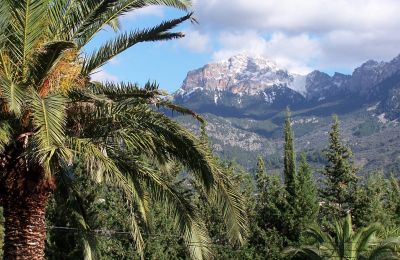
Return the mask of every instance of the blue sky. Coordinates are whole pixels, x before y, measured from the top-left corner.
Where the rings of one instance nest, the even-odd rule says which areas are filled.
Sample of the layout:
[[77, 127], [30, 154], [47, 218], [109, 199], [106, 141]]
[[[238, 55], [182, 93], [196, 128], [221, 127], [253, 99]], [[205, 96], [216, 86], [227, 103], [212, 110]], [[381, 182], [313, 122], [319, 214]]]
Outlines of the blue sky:
[[[172, 40], [172, 41], [149, 43], [141, 43], [131, 48], [120, 55], [104, 66], [94, 77], [103, 80], [110, 80], [136, 82], [142, 85], [148, 81], [156, 81], [160, 84], [160, 88], [173, 92], [179, 88], [189, 70], [199, 68], [211, 60], [211, 52], [200, 52], [180, 46], [180, 40]], [[169, 8], [163, 8], [159, 11], [154, 11], [136, 16], [122, 18], [122, 31], [126, 31], [133, 30], [137, 28], [144, 28], [153, 26], [166, 19], [171, 19], [186, 15], [182, 11]], [[116, 35], [112, 30], [105, 30], [98, 35], [89, 46], [86, 50], [89, 52], [107, 40]], [[175, 29], [175, 31], [184, 31], [193, 26], [190, 22], [188, 22]]]
[[[272, 60], [292, 72], [305, 74], [316, 68], [331, 74], [335, 71], [350, 73], [358, 66], [369, 59], [389, 61], [400, 53], [400, 31], [398, 26], [400, 22], [400, 1], [395, 0], [237, 0], [193, 0], [193, 10], [199, 22], [198, 26], [188, 22], [176, 29], [185, 32], [186, 38], [167, 42], [138, 44], [114, 59], [93, 77], [98, 80], [128, 81], [143, 84], [149, 80], [158, 82], [161, 88], [173, 92], [179, 88], [188, 71], [198, 68], [211, 61], [225, 59], [235, 54], [244, 52], [253, 55], [260, 55]], [[123, 31], [155, 25], [163, 20], [178, 17], [185, 14], [181, 11], [155, 6], [127, 14], [121, 21]], [[87, 50], [89, 51], [115, 34], [107, 29], [97, 36]]]

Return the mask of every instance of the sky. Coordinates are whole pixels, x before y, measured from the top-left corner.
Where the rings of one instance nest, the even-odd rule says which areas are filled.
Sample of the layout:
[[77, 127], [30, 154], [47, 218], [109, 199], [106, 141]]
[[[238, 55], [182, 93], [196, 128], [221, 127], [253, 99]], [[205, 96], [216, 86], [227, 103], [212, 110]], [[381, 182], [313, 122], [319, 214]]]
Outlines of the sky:
[[[367, 60], [388, 61], [400, 54], [400, 0], [192, 0], [194, 15], [198, 21], [198, 25], [188, 21], [174, 30], [185, 32], [186, 38], [166, 42], [142, 43], [134, 46], [112, 60], [91, 77], [97, 81], [127, 81], [143, 84], [150, 80], [158, 82], [161, 88], [173, 93], [180, 87], [188, 71], [199, 68], [209, 62], [222, 60], [239, 53], [261, 56], [274, 61], [279, 65], [294, 73], [306, 74], [316, 69], [329, 73], [338, 72], [350, 74], [353, 70]], [[125, 15], [121, 18], [122, 32], [155, 25], [164, 20], [184, 16], [184, 12], [166, 7], [152, 6]], [[104, 30], [94, 39], [87, 49], [89, 53], [116, 34], [110, 30]]]

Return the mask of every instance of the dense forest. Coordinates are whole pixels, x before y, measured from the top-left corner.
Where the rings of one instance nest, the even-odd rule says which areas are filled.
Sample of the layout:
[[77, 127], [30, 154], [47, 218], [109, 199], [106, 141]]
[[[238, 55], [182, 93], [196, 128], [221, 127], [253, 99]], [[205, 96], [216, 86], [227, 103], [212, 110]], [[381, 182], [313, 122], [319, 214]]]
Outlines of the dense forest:
[[[294, 135], [288, 113], [285, 123], [283, 155], [284, 161], [284, 172], [268, 172], [262, 158], [258, 158], [258, 162], [253, 172], [247, 172], [235, 162], [219, 162], [244, 198], [249, 224], [248, 241], [243, 247], [234, 246], [229, 242], [219, 210], [208, 203], [203, 193], [192, 190], [197, 181], [186, 177], [177, 164], [168, 173], [168, 178], [200, 212], [206, 224], [211, 240], [209, 246], [216, 259], [309, 259], [316, 254], [322, 259], [387, 259], [391, 256], [400, 258], [400, 182], [394, 178], [386, 179], [378, 172], [365, 176], [358, 176], [357, 171], [352, 162], [352, 151], [341, 141], [338, 117], [334, 116], [331, 131], [327, 140], [328, 145], [324, 153], [328, 162], [318, 182], [315, 177], [316, 173], [311, 169], [304, 154], [296, 155], [293, 145]], [[127, 259], [136, 258], [130, 242], [129, 231], [129, 225], [124, 217], [130, 213], [124, 212], [123, 199], [117, 190], [102, 190], [99, 184], [78, 180], [79, 185], [85, 185], [86, 194], [82, 194], [84, 203], [81, 211], [77, 208], [80, 204], [76, 199], [60, 201], [56, 195], [49, 209], [49, 226], [56, 227], [49, 230], [48, 257], [54, 259], [67, 258], [72, 259], [85, 252], [85, 245], [93, 245], [92, 251], [99, 255], [100, 259]], [[158, 204], [152, 211], [152, 226], [146, 236], [145, 259], [184, 259], [189, 257], [181, 238], [173, 228], [173, 219], [169, 217], [163, 206]], [[349, 232], [349, 240], [332, 242], [333, 238], [343, 236], [342, 232]], [[349, 243], [347, 250], [340, 248], [340, 243]], [[86, 223], [90, 229], [85, 232], [85, 227], [77, 223]], [[70, 227], [72, 223], [76, 230], [61, 229], [63, 227]], [[362, 239], [367, 240], [360, 246]], [[351, 232], [360, 232], [353, 236]]]
[[[293, 144], [295, 137], [291, 126], [290, 115], [286, 114], [283, 154], [285, 168], [280, 172], [269, 172], [260, 156], [253, 172], [247, 172], [235, 162], [219, 162], [240, 193], [246, 209], [249, 226], [245, 245], [238, 246], [231, 243], [219, 209], [208, 202], [196, 179], [190, 178], [180, 164], [173, 164], [165, 172], [166, 178], [199, 213], [205, 224], [210, 240], [206, 245], [216, 259], [396, 259], [400, 257], [400, 182], [393, 177], [388, 179], [378, 172], [371, 173], [367, 176], [359, 176], [352, 162], [352, 151], [341, 141], [339, 119], [334, 115], [331, 130], [327, 139], [327, 148], [324, 152], [327, 163], [320, 179], [314, 177], [318, 174], [311, 169], [304, 154], [296, 154]], [[117, 188], [110, 188], [92, 180], [84, 174], [85, 168], [81, 165], [75, 169], [75, 178], [60, 180], [58, 188], [52, 197], [47, 210], [47, 226], [46, 257], [50, 259], [139, 259], [140, 255], [135, 251], [129, 217], [131, 213], [127, 207], [123, 192]], [[145, 240], [144, 259], [188, 259], [190, 255], [180, 233], [176, 230], [173, 217], [168, 214], [168, 209], [161, 203], [156, 202], [151, 205], [149, 226], [141, 225]], [[203, 140], [207, 142], [207, 135], [203, 131]]]

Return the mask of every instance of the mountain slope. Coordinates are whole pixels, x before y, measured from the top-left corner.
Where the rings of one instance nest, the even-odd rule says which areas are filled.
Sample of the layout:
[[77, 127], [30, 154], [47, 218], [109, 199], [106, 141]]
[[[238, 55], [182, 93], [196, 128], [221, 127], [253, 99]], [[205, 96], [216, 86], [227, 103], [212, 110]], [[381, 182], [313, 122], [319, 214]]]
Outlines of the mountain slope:
[[[216, 151], [228, 158], [234, 157], [247, 167], [252, 167], [256, 154], [262, 154], [270, 161], [271, 167], [277, 168], [281, 166], [281, 150], [283, 111], [288, 105], [293, 112], [294, 127], [297, 138], [296, 148], [300, 151], [307, 151], [310, 158], [319, 166], [322, 159], [322, 150], [326, 145], [331, 115], [335, 113], [340, 115], [345, 139], [349, 141], [356, 153], [357, 163], [365, 170], [385, 168], [387, 171], [398, 167], [400, 172], [400, 151], [396, 137], [400, 131], [397, 121], [400, 116], [400, 58], [398, 57], [389, 62], [366, 61], [350, 75], [336, 73], [331, 76], [318, 70], [305, 75], [297, 75], [277, 66], [274, 62], [258, 57], [252, 57], [241, 54], [224, 61], [208, 64], [199, 69], [189, 72], [181, 87], [174, 95], [174, 101], [205, 115], [209, 122], [208, 130]], [[188, 120], [181, 117], [176, 119], [189, 124]], [[382, 147], [392, 147], [382, 152]]]

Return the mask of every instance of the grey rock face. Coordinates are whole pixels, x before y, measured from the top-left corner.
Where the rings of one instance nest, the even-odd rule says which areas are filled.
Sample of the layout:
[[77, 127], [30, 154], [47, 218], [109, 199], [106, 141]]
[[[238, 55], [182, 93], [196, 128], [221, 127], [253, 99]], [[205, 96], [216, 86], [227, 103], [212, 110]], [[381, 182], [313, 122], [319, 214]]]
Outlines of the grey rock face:
[[262, 110], [268, 107], [303, 106], [308, 103], [312, 105], [346, 98], [350, 102], [357, 100], [363, 100], [369, 102], [386, 100], [381, 103], [386, 105], [382, 110], [393, 108], [392, 111], [398, 111], [396, 101], [389, 101], [391, 97], [396, 96], [393, 100], [397, 100], [397, 92], [392, 90], [399, 88], [400, 76], [400, 55], [389, 62], [380, 62], [369, 60], [354, 70], [351, 76], [336, 72], [332, 77], [326, 73], [316, 70], [306, 75], [298, 75], [280, 67], [274, 62], [261, 57], [252, 57], [244, 54], [240, 54], [225, 60], [208, 64], [199, 69], [189, 72], [181, 87], [175, 94], [175, 99], [184, 104], [205, 103], [217, 106], [223, 105], [225, 110], [231, 107], [243, 109], [250, 107], [254, 110]]

